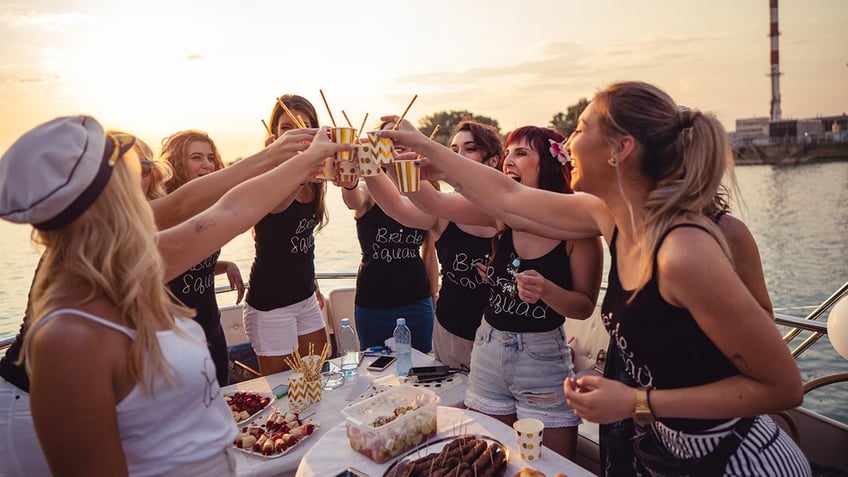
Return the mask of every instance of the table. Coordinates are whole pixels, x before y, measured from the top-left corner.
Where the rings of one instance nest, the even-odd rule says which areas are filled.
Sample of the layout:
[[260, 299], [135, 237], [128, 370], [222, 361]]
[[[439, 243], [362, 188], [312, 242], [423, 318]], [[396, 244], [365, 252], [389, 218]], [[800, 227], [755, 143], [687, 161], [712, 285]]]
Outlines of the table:
[[[372, 477], [381, 477], [396, 459], [393, 459], [383, 464], [377, 464], [351, 448], [346, 436], [345, 423], [341, 422], [323, 434], [320, 440], [311, 446], [304, 456], [297, 470], [296, 477], [334, 476], [349, 466], [357, 469]], [[527, 464], [520, 458], [513, 429], [494, 418], [470, 410], [439, 406], [437, 417], [438, 433], [432, 440], [464, 434], [478, 434], [498, 439], [509, 448], [510, 456], [509, 463], [505, 476], [511, 477]], [[541, 459], [533, 463], [532, 467], [552, 477], [559, 471], [571, 477], [593, 477], [592, 473], [547, 448], [543, 448]]]
[[[367, 365], [376, 358], [365, 356], [358, 370], [359, 375], [353, 380], [347, 381], [342, 387], [332, 390], [324, 390], [321, 402], [312, 405], [304, 414], [315, 412], [310, 418], [320, 426], [310, 437], [283, 456], [273, 459], [268, 459], [231, 449], [231, 453], [235, 455], [237, 466], [237, 473], [240, 477], [293, 476], [301, 460], [311, 448], [340, 423], [343, 430], [343, 417], [339, 411], [365, 393], [401, 384], [401, 378], [396, 376], [396, 368], [394, 363], [382, 372], [374, 372], [366, 369]], [[223, 387], [223, 392], [246, 391], [270, 393], [275, 385], [287, 383], [291, 370]], [[454, 406], [463, 406], [467, 377], [457, 374], [449, 385], [444, 385], [438, 388], [428, 387], [439, 395], [441, 405]], [[442, 364], [429, 356], [413, 349], [413, 366], [429, 366]], [[271, 404], [282, 410], [288, 409], [287, 400], [284, 398]], [[270, 410], [266, 410], [253, 421], [262, 423]], [[345, 439], [344, 447], [349, 449], [349, 445]], [[332, 361], [339, 364], [337, 359]]]

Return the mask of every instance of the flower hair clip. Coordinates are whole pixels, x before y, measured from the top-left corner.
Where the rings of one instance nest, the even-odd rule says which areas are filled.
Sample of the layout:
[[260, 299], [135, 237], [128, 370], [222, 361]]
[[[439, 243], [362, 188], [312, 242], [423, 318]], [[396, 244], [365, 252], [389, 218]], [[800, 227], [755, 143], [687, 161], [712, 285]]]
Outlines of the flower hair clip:
[[549, 139], [550, 144], [550, 148], [549, 150], [552, 156], [558, 160], [563, 167], [571, 162], [570, 156], [561, 143], [557, 142], [552, 139]]

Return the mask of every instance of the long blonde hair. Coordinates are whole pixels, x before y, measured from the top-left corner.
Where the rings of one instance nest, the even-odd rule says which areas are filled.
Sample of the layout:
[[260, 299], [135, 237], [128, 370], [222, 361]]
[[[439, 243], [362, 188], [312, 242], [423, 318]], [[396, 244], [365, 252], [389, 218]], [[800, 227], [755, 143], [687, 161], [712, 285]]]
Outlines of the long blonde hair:
[[634, 297], [651, 278], [657, 247], [661, 238], [674, 223], [681, 221], [701, 225], [714, 236], [730, 260], [731, 256], [725, 239], [713, 221], [706, 217], [703, 212], [710, 209], [720, 190], [723, 179], [727, 173], [732, 188], [736, 189], [731, 149], [724, 128], [714, 116], [676, 105], [670, 96], [655, 86], [641, 82], [619, 82], [606, 87], [595, 95], [593, 102], [607, 141], [612, 145], [616, 139], [626, 135], [632, 136], [639, 144], [641, 174], [651, 183], [651, 189], [643, 204], [628, 204], [629, 207], [641, 207], [645, 213], [641, 226], [634, 232], [641, 245], [640, 278]]
[[[156, 331], [172, 329], [180, 333], [173, 316], [193, 316], [194, 311], [174, 303], [164, 286], [164, 265], [155, 242], [156, 229], [153, 214], [138, 184], [139, 176], [131, 168], [139, 168], [138, 158], [132, 150], [116, 162], [111, 178], [97, 200], [80, 216], [68, 225], [54, 231], [34, 230], [32, 239], [46, 248], [33, 288], [33, 321], [28, 325], [31, 329], [48, 313], [59, 308], [77, 306], [105, 296], [116, 307], [122, 325], [136, 331], [130, 346], [128, 360], [129, 375], [146, 391], [151, 391], [152, 375], [161, 371], [173, 385], [172, 374], [159, 347]], [[29, 333], [25, 338], [21, 359], [32, 337]]]
[[[146, 193], [146, 199], [151, 200], [163, 197], [167, 194], [165, 187], [165, 182], [171, 179], [173, 175], [172, 169], [169, 163], [155, 158], [152, 148], [140, 138], [136, 137], [132, 148], [138, 156], [139, 160], [146, 160], [151, 162], [151, 167], [149, 184]], [[119, 130], [108, 130], [106, 134], [113, 134], [130, 135], [129, 133]]]

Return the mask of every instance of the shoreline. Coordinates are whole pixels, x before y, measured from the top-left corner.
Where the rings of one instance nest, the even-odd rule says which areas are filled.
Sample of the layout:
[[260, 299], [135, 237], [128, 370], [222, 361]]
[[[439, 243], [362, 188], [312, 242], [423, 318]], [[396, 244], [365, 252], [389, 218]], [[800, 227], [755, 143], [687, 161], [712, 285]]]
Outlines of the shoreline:
[[806, 145], [786, 144], [762, 146], [750, 145], [742, 146], [733, 149], [735, 165], [794, 165], [848, 161], [848, 143], [830, 143], [828, 144]]

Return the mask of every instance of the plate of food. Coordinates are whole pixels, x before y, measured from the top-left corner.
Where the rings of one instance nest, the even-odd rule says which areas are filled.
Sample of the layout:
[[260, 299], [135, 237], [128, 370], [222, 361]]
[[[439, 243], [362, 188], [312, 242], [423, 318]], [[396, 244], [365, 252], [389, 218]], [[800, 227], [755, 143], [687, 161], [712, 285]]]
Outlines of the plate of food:
[[466, 469], [473, 475], [481, 477], [504, 477], [509, 461], [509, 450], [502, 442], [492, 437], [477, 435], [464, 435], [456, 437], [448, 437], [426, 443], [411, 450], [396, 460], [383, 475], [387, 477], [404, 477], [409, 476], [441, 474], [441, 470], [450, 469], [450, 475], [461, 475]]
[[284, 412], [274, 409], [261, 425], [255, 423], [241, 427], [233, 445], [236, 450], [247, 454], [265, 458], [280, 458], [312, 435], [319, 425], [311, 419], [302, 419], [298, 413]]
[[276, 398], [271, 394], [260, 393], [244, 391], [237, 391], [235, 392], [227, 392], [223, 393], [224, 398], [231, 410], [235, 421], [239, 425], [246, 423], [250, 421], [269, 406]]

